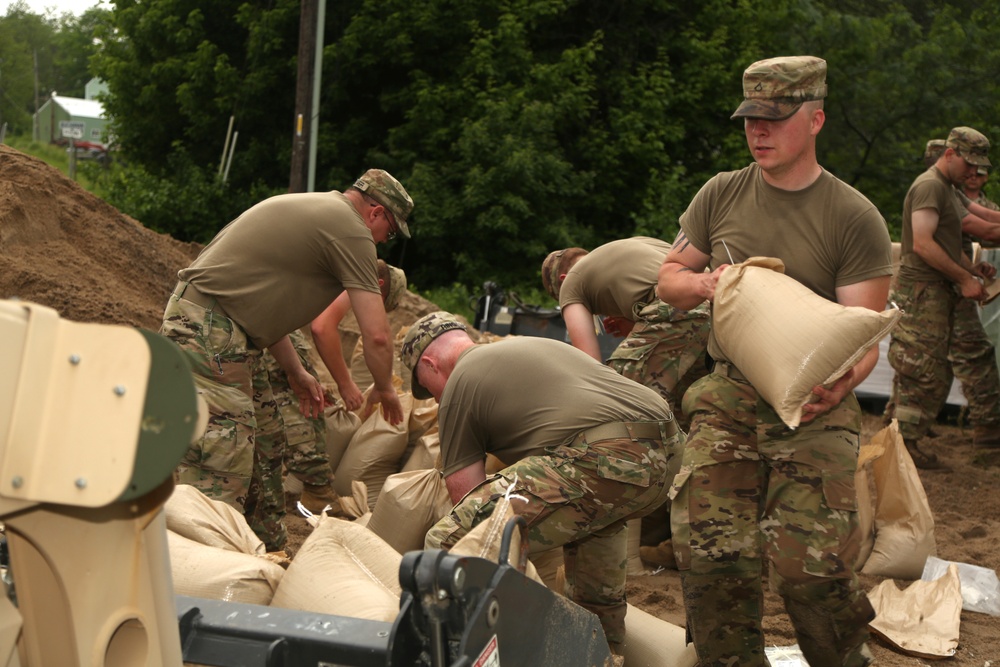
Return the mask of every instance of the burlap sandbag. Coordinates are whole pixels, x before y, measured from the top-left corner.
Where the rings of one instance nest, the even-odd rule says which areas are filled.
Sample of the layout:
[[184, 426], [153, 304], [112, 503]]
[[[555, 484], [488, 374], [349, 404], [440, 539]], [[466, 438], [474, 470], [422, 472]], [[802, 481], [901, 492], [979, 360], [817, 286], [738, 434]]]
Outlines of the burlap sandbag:
[[293, 560], [274, 595], [272, 606], [380, 621], [392, 622], [398, 616], [401, 591], [398, 582], [398, 574], [402, 556], [368, 529], [351, 522], [329, 517], [320, 517], [314, 530], [304, 542]]
[[408, 423], [413, 404], [413, 395], [407, 392], [399, 395], [403, 410], [403, 420], [395, 426], [386, 421], [378, 407], [369, 414], [354, 434], [335, 471], [334, 484], [335, 491], [342, 496], [351, 494], [351, 483], [356, 480], [365, 482], [368, 492], [368, 503], [373, 509], [386, 477], [399, 471], [408, 442]]
[[784, 264], [776, 258], [755, 257], [729, 268], [722, 273], [716, 286], [713, 310], [713, 336], [724, 357], [733, 363], [753, 385], [789, 428], [797, 428], [801, 420], [803, 404], [814, 399], [812, 391], [816, 385], [830, 386], [859, 361], [863, 354], [888, 333], [901, 317], [901, 311], [894, 309], [879, 313], [862, 307], [846, 307], [821, 297], [783, 273]]
[[933, 581], [916, 581], [901, 591], [892, 579], [886, 579], [867, 594], [877, 616], [870, 624], [870, 630], [905, 654], [930, 659], [938, 659], [954, 656], [959, 642], [962, 599], [959, 573], [955, 564], [951, 564], [945, 575]]
[[386, 479], [367, 527], [400, 553], [422, 549], [427, 531], [451, 510], [452, 504], [449, 493], [440, 472], [434, 468], [393, 474]]
[[432, 398], [426, 399], [414, 399], [408, 425], [408, 442], [412, 444], [424, 435], [433, 429], [436, 430], [438, 421], [438, 405], [436, 399]]
[[196, 543], [240, 553], [262, 555], [266, 553], [266, 547], [249, 526], [243, 515], [228, 504], [209, 498], [193, 486], [182, 484], [176, 486], [172, 494], [164, 506], [167, 529]]
[[915, 466], [898, 431], [898, 423], [894, 420], [890, 425], [873, 436], [871, 441], [883, 449], [882, 455], [872, 460], [870, 465], [875, 488], [874, 509], [875, 537], [871, 552], [861, 569], [861, 573], [912, 580], [921, 578], [927, 556], [936, 556], [936, 548], [933, 514]]
[[685, 641], [685, 629], [670, 623], [628, 604], [625, 620], [626, 628], [626, 636], [623, 648], [624, 664], [628, 667], [694, 667], [698, 662], [693, 644], [687, 645]]
[[285, 573], [281, 566], [261, 555], [255, 555], [203, 544], [168, 530], [167, 535], [174, 590], [176, 594], [235, 602], [264, 605], [269, 604]]

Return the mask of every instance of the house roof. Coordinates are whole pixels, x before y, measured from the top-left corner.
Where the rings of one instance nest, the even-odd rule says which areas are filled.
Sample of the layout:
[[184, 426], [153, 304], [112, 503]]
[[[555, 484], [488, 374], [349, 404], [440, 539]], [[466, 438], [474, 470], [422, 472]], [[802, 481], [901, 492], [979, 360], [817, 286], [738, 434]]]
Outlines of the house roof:
[[85, 99], [61, 96], [53, 96], [52, 100], [72, 116], [77, 117], [100, 119], [104, 119], [104, 112], [102, 103], [98, 101]]

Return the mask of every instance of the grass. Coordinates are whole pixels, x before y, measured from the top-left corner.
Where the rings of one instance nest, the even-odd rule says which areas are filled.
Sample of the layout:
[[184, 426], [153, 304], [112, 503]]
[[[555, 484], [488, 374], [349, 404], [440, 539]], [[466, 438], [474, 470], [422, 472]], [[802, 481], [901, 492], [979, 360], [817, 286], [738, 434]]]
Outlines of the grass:
[[[70, 171], [70, 159], [66, 148], [51, 143], [35, 141], [27, 136], [9, 135], [4, 139], [7, 145], [21, 152], [39, 159], [71, 178]], [[87, 160], [77, 160], [77, 165], [75, 181], [86, 190], [100, 196], [93, 179], [89, 177], [88, 172], [91, 166]]]

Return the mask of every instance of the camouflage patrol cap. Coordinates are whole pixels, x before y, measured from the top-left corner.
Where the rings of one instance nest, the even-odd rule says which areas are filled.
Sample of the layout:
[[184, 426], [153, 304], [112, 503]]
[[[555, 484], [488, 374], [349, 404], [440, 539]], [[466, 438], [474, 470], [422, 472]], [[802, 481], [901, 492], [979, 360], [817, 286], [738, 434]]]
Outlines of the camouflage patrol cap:
[[411, 237], [406, 220], [413, 209], [413, 201], [401, 184], [386, 171], [379, 169], [370, 169], [354, 182], [353, 187], [374, 199], [392, 213], [401, 234], [406, 238]]
[[414, 397], [420, 399], [426, 399], [431, 397], [430, 392], [419, 383], [416, 372], [418, 363], [421, 356], [434, 339], [449, 331], [456, 330], [468, 331], [467, 327], [454, 315], [445, 311], [437, 311], [422, 317], [412, 324], [405, 335], [400, 352], [401, 359], [405, 367], [411, 371], [411, 390]]
[[407, 288], [407, 279], [403, 270], [388, 264], [386, 266], [388, 273], [388, 289], [384, 304], [386, 312], [390, 312], [395, 310]]
[[792, 56], [771, 58], [755, 62], [744, 71], [743, 80], [744, 100], [730, 118], [756, 118], [772, 120], [782, 120], [790, 117], [799, 109], [803, 102], [823, 99], [827, 96], [826, 75], [826, 60], [811, 56]]
[[588, 253], [585, 249], [578, 247], [571, 247], [549, 253], [543, 262], [541, 271], [543, 286], [547, 293], [558, 301], [561, 284], [559, 279], [560, 275], [568, 270], [568, 263]]
[[936, 160], [944, 151], [947, 147], [946, 140], [938, 139], [933, 139], [928, 141], [925, 148], [924, 157], [926, 159], [932, 159]]
[[971, 127], [954, 127], [949, 134], [946, 142], [948, 148], [952, 148], [955, 152], [967, 162], [972, 165], [990, 167], [991, 163], [987, 156], [990, 142], [984, 135]]

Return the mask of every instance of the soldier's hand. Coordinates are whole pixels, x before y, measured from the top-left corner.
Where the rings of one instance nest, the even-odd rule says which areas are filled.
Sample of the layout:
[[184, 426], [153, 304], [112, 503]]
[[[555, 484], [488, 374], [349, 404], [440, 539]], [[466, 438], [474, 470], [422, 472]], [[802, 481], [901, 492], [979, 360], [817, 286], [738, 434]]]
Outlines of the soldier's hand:
[[307, 418], [317, 418], [321, 417], [326, 406], [325, 389], [317, 379], [303, 369], [301, 373], [288, 375], [289, 385], [298, 397], [300, 402], [300, 410]]
[[364, 413], [365, 417], [370, 414], [377, 404], [381, 403], [381, 409], [383, 418], [392, 425], [397, 425], [402, 421], [403, 415], [402, 407], [399, 397], [394, 388], [382, 391], [374, 387], [369, 395], [368, 403], [365, 408]]
[[837, 406], [851, 390], [855, 369], [851, 368], [828, 389], [821, 386], [814, 387], [812, 394], [817, 399], [805, 404], [802, 409], [802, 416], [799, 423], [806, 423]]
[[345, 386], [338, 386], [341, 397], [348, 411], [354, 411], [361, 407], [364, 401], [364, 396], [354, 381], [350, 380]]

